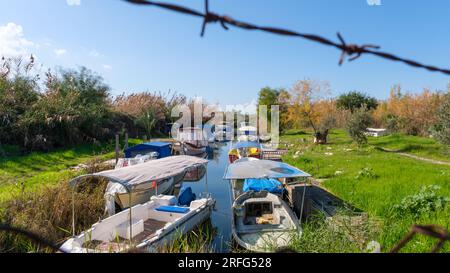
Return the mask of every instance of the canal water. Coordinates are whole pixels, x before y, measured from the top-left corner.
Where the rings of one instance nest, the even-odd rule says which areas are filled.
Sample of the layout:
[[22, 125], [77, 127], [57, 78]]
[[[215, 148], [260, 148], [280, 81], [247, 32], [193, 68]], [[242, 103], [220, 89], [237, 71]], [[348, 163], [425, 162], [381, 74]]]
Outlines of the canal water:
[[215, 210], [212, 212], [211, 219], [212, 226], [216, 229], [216, 235], [213, 243], [213, 247], [216, 252], [228, 252], [231, 239], [231, 200], [228, 181], [223, 179], [225, 170], [228, 165], [228, 152], [232, 144], [231, 142], [227, 142], [223, 143], [213, 143], [214, 147], [211, 151], [209, 158], [209, 162], [207, 166], [207, 173], [202, 179], [196, 182], [183, 182], [183, 185], [189, 185], [196, 194], [203, 192], [207, 189], [208, 191], [216, 201]]

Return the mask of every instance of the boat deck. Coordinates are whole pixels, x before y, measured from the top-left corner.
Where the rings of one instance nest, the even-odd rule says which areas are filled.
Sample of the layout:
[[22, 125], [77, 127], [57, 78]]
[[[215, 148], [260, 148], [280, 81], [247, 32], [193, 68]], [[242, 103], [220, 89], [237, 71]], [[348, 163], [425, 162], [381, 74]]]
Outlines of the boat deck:
[[[119, 252], [125, 250], [129, 245], [127, 239], [119, 237], [109, 242], [94, 240], [83, 243], [83, 247], [87, 248], [92, 249], [96, 252]], [[133, 242], [139, 243], [145, 240], [153, 238], [156, 234], [156, 231], [164, 227], [168, 222], [158, 221], [153, 219], [149, 219], [144, 222], [144, 231], [137, 235], [133, 238]]]
[[145, 240], [150, 239], [155, 236], [156, 231], [164, 227], [167, 223], [168, 222], [158, 221], [153, 219], [149, 219], [145, 221], [144, 222], [144, 231], [137, 235], [133, 238], [133, 241], [137, 242], [141, 242]]

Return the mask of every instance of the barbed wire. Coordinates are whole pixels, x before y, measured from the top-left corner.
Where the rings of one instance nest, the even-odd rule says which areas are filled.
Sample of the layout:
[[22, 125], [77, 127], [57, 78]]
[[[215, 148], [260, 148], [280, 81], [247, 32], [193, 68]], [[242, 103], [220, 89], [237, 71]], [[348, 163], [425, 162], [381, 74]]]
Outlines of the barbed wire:
[[448, 231], [444, 228], [439, 226], [433, 225], [413, 225], [410, 232], [389, 252], [396, 253], [405, 246], [408, 242], [412, 240], [416, 234], [421, 234], [430, 237], [438, 239], [438, 241], [431, 251], [432, 253], [436, 253], [442, 248], [446, 241], [450, 241], [450, 236]]
[[12, 226], [8, 224], [0, 223], [0, 231], [22, 235], [28, 238], [35, 243], [49, 248], [56, 252], [65, 252], [62, 250], [53, 243], [30, 231], [20, 228]]
[[231, 26], [247, 30], [256, 30], [278, 35], [302, 38], [308, 40], [328, 46], [337, 48], [342, 52], [339, 61], [339, 65], [343, 64], [345, 60], [352, 61], [356, 60], [364, 54], [368, 54], [392, 61], [400, 62], [413, 67], [425, 69], [432, 72], [440, 72], [450, 76], [450, 69], [446, 69], [424, 64], [413, 60], [402, 58], [390, 53], [379, 51], [380, 46], [369, 44], [364, 44], [360, 45], [354, 44], [347, 44], [339, 32], [337, 34], [339, 43], [315, 34], [308, 34], [280, 28], [260, 26], [253, 24], [237, 20], [225, 15], [219, 15], [209, 10], [209, 0], [204, 1], [205, 11], [203, 12], [182, 6], [173, 4], [144, 0], [123, 0], [132, 4], [153, 6], [164, 9], [192, 16], [203, 18], [200, 36], [204, 36], [207, 24], [212, 23], [219, 23], [226, 31]]
[[[413, 239], [416, 234], [421, 234], [430, 237], [438, 239], [438, 241], [431, 251], [433, 254], [439, 251], [447, 241], [450, 241], [450, 236], [448, 231], [444, 227], [433, 225], [413, 225], [410, 232], [392, 248], [391, 253], [398, 253], [407, 243]], [[7, 224], [0, 223], [0, 231], [23, 235], [31, 240], [36, 243], [47, 247], [51, 249], [56, 252], [65, 252], [53, 243], [30, 231], [20, 228], [11, 226]], [[294, 250], [287, 248], [281, 248], [276, 251], [277, 253], [286, 252], [295, 252]], [[131, 248], [130, 252], [137, 251], [142, 252]]]

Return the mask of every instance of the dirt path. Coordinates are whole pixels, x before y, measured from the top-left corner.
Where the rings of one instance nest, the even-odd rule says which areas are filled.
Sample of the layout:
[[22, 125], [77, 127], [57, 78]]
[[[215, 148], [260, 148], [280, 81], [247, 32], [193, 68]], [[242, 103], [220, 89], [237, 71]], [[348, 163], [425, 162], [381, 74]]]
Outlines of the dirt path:
[[396, 154], [414, 159], [423, 161], [428, 162], [433, 164], [444, 165], [450, 166], [450, 162], [441, 161], [427, 158], [425, 158], [410, 154], [396, 151], [396, 150], [387, 149], [385, 148], [379, 147], [379, 149], [385, 152], [395, 153]]

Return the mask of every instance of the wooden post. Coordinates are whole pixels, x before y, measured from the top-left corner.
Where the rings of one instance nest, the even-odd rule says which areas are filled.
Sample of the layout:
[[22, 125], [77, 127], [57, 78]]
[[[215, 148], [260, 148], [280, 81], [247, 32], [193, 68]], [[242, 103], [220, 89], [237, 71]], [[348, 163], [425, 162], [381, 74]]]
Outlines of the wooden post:
[[128, 144], [129, 146], [128, 141], [128, 134], [126, 131], [125, 136], [125, 141], [124, 150], [128, 149]]
[[118, 163], [119, 157], [120, 144], [119, 143], [119, 134], [116, 134], [115, 139], [115, 154], [116, 164]]

